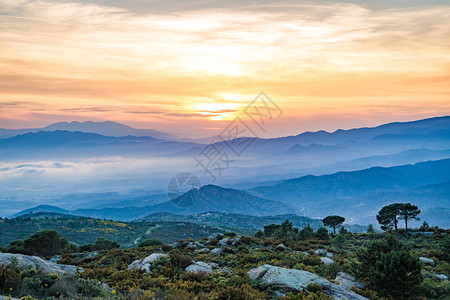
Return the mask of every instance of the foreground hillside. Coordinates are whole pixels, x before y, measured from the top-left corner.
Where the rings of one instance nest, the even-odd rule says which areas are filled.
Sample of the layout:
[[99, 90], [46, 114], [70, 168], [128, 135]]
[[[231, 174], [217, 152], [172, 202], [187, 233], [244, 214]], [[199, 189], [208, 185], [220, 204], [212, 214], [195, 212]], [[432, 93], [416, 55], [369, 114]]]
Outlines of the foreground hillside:
[[[34, 298], [57, 299], [228, 299], [316, 299], [320, 300], [343, 299], [447, 299], [450, 295], [448, 276], [450, 272], [450, 259], [448, 251], [450, 244], [449, 231], [434, 229], [417, 233], [407, 238], [401, 234], [399, 240], [389, 233], [381, 234], [372, 233], [352, 234], [342, 230], [336, 235], [329, 235], [324, 228], [314, 231], [307, 227], [299, 231], [287, 221], [281, 224], [268, 226], [254, 237], [243, 236], [238, 237], [233, 233], [205, 237], [199, 240], [185, 239], [169, 244], [163, 244], [156, 240], [151, 240], [135, 248], [117, 249], [118, 245], [104, 240], [98, 241], [93, 245], [78, 248], [65, 244], [56, 233], [44, 232], [23, 242], [16, 242], [2, 251], [16, 253], [37, 254], [47, 259], [53, 256], [50, 262], [37, 257], [15, 254], [0, 253], [0, 293], [13, 295], [18, 297], [28, 295]], [[44, 237], [64, 246], [60, 249], [52, 247], [45, 252], [39, 241]], [[39, 270], [27, 268], [24, 262], [36, 265]], [[10, 259], [19, 259], [15, 266]]]

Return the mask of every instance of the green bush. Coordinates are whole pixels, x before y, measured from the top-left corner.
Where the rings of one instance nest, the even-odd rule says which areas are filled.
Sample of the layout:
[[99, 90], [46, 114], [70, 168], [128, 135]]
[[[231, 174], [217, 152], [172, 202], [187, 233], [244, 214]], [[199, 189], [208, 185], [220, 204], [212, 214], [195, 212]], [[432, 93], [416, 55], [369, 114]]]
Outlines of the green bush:
[[155, 246], [159, 246], [163, 244], [161, 240], [157, 239], [149, 239], [147, 240], [146, 240], [142, 242], [137, 246], [140, 247], [144, 247]]

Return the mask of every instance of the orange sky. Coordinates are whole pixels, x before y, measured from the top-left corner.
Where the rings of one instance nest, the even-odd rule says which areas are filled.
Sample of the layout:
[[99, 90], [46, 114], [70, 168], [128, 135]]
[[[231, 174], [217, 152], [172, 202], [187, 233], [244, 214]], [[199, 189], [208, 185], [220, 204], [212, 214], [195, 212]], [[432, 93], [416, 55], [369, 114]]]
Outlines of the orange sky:
[[312, 4], [264, 4], [224, 8], [212, 7], [156, 12], [88, 3], [53, 1], [0, 0], [0, 128], [38, 127], [59, 121], [86, 120], [112, 120], [143, 128], [149, 128], [190, 136], [206, 136], [218, 133], [261, 91], [265, 91], [285, 113], [268, 127], [267, 136], [295, 134], [307, 130], [347, 128], [450, 114], [450, 6], [436, 5], [429, 6], [370, 8], [366, 6], [346, 3]]

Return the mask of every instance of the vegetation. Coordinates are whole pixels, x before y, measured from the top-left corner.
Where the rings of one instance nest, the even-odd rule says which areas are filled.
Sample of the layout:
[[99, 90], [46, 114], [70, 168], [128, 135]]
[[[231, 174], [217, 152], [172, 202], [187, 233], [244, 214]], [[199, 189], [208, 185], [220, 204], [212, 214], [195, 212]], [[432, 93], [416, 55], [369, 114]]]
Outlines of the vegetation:
[[[100, 238], [102, 238], [119, 243], [123, 247], [133, 247], [148, 239], [159, 239], [164, 243], [168, 243], [187, 238], [200, 239], [205, 236], [215, 233], [224, 233], [226, 230], [219, 228], [202, 225], [186, 222], [170, 222], [166, 221], [156, 222], [143, 221], [129, 222], [123, 222], [65, 215], [50, 213], [37, 213], [14, 219], [8, 219], [0, 220], [0, 245], [6, 246], [13, 241], [18, 240], [23, 240], [40, 231], [49, 230], [57, 231], [61, 236], [69, 241], [78, 245], [93, 244]], [[249, 233], [253, 234], [254, 230]]]
[[409, 203], [394, 203], [389, 205], [385, 206], [381, 209], [376, 217], [381, 226], [382, 230], [389, 231], [394, 227], [396, 233], [398, 236], [398, 220], [402, 218], [405, 222], [405, 230], [407, 234], [408, 228], [408, 220], [419, 220], [418, 215], [420, 211], [417, 206], [413, 205]]
[[334, 215], [330, 216], [327, 216], [327, 217], [323, 219], [323, 224], [326, 226], [332, 227], [333, 229], [333, 233], [336, 234], [336, 227], [339, 227], [345, 220], [345, 218], [340, 216]]
[[[367, 287], [363, 290], [353, 289], [369, 299], [448, 299], [450, 294], [448, 281], [439, 279], [436, 274], [450, 275], [450, 231], [424, 226], [420, 229], [410, 229], [409, 238], [405, 231], [398, 230], [398, 238], [388, 232], [351, 233], [341, 227], [338, 234], [330, 236], [325, 226], [315, 230], [309, 225], [298, 229], [288, 219], [280, 223], [267, 225], [253, 237], [240, 235], [230, 231], [208, 237], [209, 231], [204, 232], [204, 237], [195, 239], [188, 238], [180, 239], [174, 246], [153, 237], [141, 240], [134, 247], [118, 248], [117, 242], [101, 238], [78, 247], [62, 242], [62, 236], [44, 231], [22, 241], [17, 241], [2, 250], [7, 253], [16, 245], [25, 245], [26, 240], [34, 241], [32, 245], [45, 245], [44, 241], [53, 240], [59, 243], [58, 251], [51, 249], [38, 254], [43, 257], [48, 257], [50, 253], [62, 254], [62, 259], [57, 263], [81, 266], [85, 271], [75, 275], [45, 274], [41, 270], [21, 269], [14, 263], [0, 268], [0, 294], [18, 297], [29, 296], [35, 299], [237, 299], [273, 299], [277, 294], [272, 286], [266, 286], [260, 281], [251, 281], [247, 275], [248, 271], [264, 264], [311, 272], [333, 282], [338, 272], [349, 272]], [[311, 299], [330, 300], [318, 284], [310, 284], [305, 290], [287, 293], [279, 299]], [[155, 252], [169, 255], [151, 266], [148, 273], [138, 269], [129, 269], [130, 264]], [[218, 264], [213, 274], [185, 272], [185, 268], [195, 261]], [[322, 264], [320, 250], [333, 253], [332, 263], [328, 265]], [[421, 264], [418, 260], [421, 256], [433, 259], [434, 266]], [[214, 254], [210, 250], [222, 247], [223, 255]], [[200, 249], [188, 245], [197, 243], [203, 245]], [[97, 251], [96, 256], [87, 255], [86, 251]], [[30, 222], [22, 218], [24, 224]]]

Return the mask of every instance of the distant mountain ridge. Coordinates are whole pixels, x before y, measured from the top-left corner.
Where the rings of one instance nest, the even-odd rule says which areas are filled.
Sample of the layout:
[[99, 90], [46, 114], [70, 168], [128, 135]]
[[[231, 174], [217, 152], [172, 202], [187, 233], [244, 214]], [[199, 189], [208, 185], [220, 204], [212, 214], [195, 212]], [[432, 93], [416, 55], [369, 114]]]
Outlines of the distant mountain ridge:
[[20, 129], [16, 130], [10, 129], [0, 129], [0, 138], [7, 138], [26, 133], [33, 133], [41, 131], [69, 131], [74, 132], [78, 131], [88, 133], [93, 133], [105, 136], [121, 137], [126, 136], [148, 136], [156, 139], [171, 140], [175, 139], [172, 135], [152, 129], [137, 129], [117, 122], [107, 121], [100, 122], [88, 121], [83, 122], [74, 121], [70, 122], [64, 122], [54, 123], [44, 127], [40, 128]]
[[297, 211], [288, 204], [272, 200], [262, 199], [243, 191], [211, 185], [207, 185], [197, 189], [189, 191], [179, 197], [185, 197], [194, 193], [197, 201], [194, 205], [186, 208], [174, 205], [172, 201], [169, 201], [148, 206], [136, 207], [132, 206], [116, 208], [108, 207], [97, 209], [78, 209], [71, 211], [63, 210], [57, 207], [51, 206], [40, 206], [22, 211], [12, 217], [16, 217], [36, 210], [54, 212], [67, 213], [75, 215], [128, 221], [142, 218], [150, 214], [164, 212], [185, 215], [215, 211], [223, 213], [239, 213], [246, 211], [249, 215], [258, 216], [265, 216], [279, 214], [295, 213]]
[[301, 210], [303, 214], [312, 217], [324, 217], [330, 214], [339, 214], [349, 218], [353, 218], [358, 223], [363, 224], [372, 219], [383, 205], [394, 202], [412, 202], [424, 209], [439, 206], [450, 207], [450, 194], [436, 192], [450, 185], [450, 159], [439, 160], [386, 168], [382, 167], [374, 167], [362, 170], [339, 172], [327, 175], [315, 176], [310, 175], [283, 181], [275, 185], [258, 187], [250, 190], [256, 196], [285, 202]]

